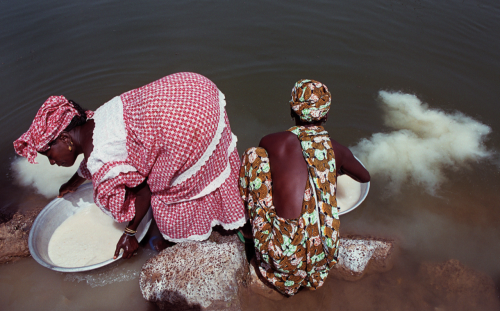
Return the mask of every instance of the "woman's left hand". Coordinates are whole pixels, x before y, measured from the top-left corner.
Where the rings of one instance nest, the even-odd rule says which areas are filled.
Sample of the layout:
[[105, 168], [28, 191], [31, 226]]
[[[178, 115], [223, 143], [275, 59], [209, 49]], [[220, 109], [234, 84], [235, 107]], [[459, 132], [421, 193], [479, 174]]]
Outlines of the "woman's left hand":
[[[131, 203], [127, 202], [131, 200], [131, 195], [135, 196], [135, 211], [136, 213], [133, 219], [128, 224], [127, 228], [133, 230], [131, 231], [136, 231], [141, 221], [146, 214], [149, 208], [151, 200], [151, 192], [147, 183], [147, 177], [140, 185], [134, 188], [127, 188], [125, 201], [127, 205]], [[118, 257], [120, 250], [123, 249], [124, 251], [122, 257], [127, 259], [133, 256], [137, 250], [139, 246], [137, 239], [133, 236], [129, 236], [124, 233], [118, 242], [115, 250], [114, 259]]]
[[117, 258], [119, 254], [121, 249], [123, 249], [124, 250], [122, 258], [123, 258], [127, 259], [132, 257], [137, 250], [139, 246], [137, 239], [133, 236], [129, 236], [125, 234], [123, 234], [119, 240], [117, 244], [114, 256], [114, 260], [115, 259]]

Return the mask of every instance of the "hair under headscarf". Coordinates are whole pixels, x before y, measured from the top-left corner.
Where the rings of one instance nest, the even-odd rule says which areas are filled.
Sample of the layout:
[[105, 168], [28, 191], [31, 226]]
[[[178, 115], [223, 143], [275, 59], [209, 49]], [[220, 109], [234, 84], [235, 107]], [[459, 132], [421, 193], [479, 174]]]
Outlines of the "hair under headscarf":
[[318, 121], [325, 117], [329, 110], [331, 102], [331, 95], [326, 85], [314, 80], [306, 79], [302, 79], [297, 82], [293, 88], [292, 91], [290, 103], [292, 110], [298, 115], [302, 121], [311, 122]]
[[[80, 116], [80, 114], [70, 101], [63, 96], [50, 96], [44, 103], [38, 111], [29, 129], [18, 139], [13, 143], [16, 153], [27, 158], [30, 163], [34, 164], [38, 163], [35, 160], [38, 152], [43, 152], [49, 149], [49, 144], [59, 137], [61, 132], [68, 127], [74, 116]], [[86, 117], [90, 117], [90, 112], [88, 112]]]

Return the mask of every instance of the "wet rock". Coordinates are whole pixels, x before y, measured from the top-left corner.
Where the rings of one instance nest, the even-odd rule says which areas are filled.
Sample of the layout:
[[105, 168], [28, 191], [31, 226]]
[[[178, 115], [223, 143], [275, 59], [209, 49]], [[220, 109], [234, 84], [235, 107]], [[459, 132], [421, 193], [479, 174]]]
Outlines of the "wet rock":
[[345, 236], [340, 238], [339, 255], [339, 261], [330, 272], [330, 276], [334, 276], [338, 278], [350, 281], [354, 281], [362, 278], [365, 274], [385, 272], [392, 268], [392, 263], [393, 241], [368, 237], [350, 236]]
[[163, 310], [240, 310], [239, 288], [244, 288], [244, 281], [248, 272], [248, 263], [245, 256], [244, 246], [235, 235], [223, 236], [214, 232], [209, 240], [204, 242], [186, 242], [177, 244], [164, 250], [156, 256], [148, 260], [142, 269], [140, 276], [140, 287], [144, 298], [149, 301], [154, 302]]
[[42, 208], [40, 207], [25, 213], [17, 213], [7, 222], [0, 224], [0, 264], [15, 261], [23, 257], [26, 257], [30, 255], [29, 251], [28, 242], [29, 232], [34, 221]]
[[420, 280], [432, 293], [436, 301], [442, 305], [437, 308], [449, 310], [500, 310], [500, 301], [497, 294], [494, 282], [492, 278], [478, 271], [464, 265], [454, 258], [443, 263], [423, 263], [420, 267], [418, 276]]

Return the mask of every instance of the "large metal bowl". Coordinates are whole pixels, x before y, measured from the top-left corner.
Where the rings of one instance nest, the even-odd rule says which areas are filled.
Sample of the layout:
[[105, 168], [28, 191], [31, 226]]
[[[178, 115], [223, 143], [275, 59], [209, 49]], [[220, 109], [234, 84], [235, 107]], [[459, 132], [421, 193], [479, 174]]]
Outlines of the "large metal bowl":
[[[87, 266], [70, 268], [57, 266], [51, 260], [48, 254], [48, 244], [54, 232], [66, 219], [75, 214], [78, 210], [87, 206], [93, 203], [93, 191], [92, 184], [88, 183], [79, 187], [75, 192], [67, 194], [62, 198], [57, 198], [50, 202], [40, 213], [34, 222], [29, 235], [29, 249], [32, 256], [37, 262], [43, 266], [56, 271], [65, 272], [79, 272], [91, 270], [99, 268], [114, 262], [122, 257], [121, 253], [117, 259], [110, 259], [100, 263]], [[143, 239], [147, 232], [152, 219], [152, 212], [151, 208], [138, 226], [136, 237], [139, 242]]]
[[[339, 212], [339, 215], [342, 215], [348, 213], [352, 211], [360, 205], [366, 198], [368, 194], [370, 187], [370, 182], [366, 182], [368, 183], [360, 183], [361, 187], [361, 189], [360, 196], [355, 204], [350, 208], [346, 210]], [[356, 157], [355, 157], [358, 162], [365, 167], [363, 163]]]

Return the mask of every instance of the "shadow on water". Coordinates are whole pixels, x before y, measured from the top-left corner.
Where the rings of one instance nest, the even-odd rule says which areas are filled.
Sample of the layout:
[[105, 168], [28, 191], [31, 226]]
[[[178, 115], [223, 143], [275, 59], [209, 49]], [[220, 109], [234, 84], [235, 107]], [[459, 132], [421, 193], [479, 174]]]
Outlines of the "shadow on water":
[[158, 303], [158, 307], [162, 310], [181, 311], [198, 311], [202, 310], [202, 309], [201, 305], [195, 304], [191, 304], [180, 294], [176, 292], [169, 291], [165, 291], [165, 295], [171, 298], [171, 302], [164, 302]]

